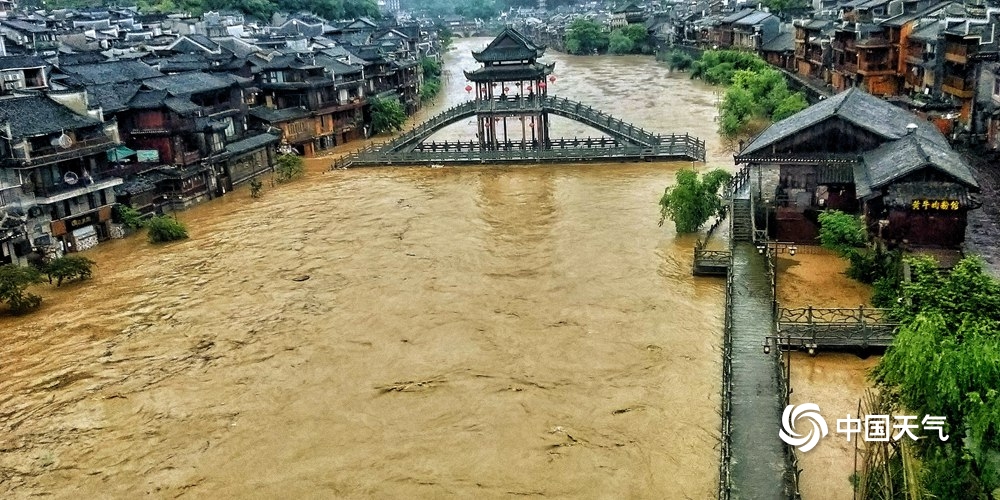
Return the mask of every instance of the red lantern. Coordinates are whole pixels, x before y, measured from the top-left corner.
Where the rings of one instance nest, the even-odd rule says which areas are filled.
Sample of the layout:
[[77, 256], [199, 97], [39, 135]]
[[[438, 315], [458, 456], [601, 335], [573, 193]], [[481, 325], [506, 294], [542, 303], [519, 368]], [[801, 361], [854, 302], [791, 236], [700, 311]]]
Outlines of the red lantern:
[[545, 82], [544, 81], [538, 83], [537, 86], [540, 90], [545, 88], [546, 86]]
[[549, 78], [549, 82], [554, 83], [556, 81], [556, 77], [553, 75], [552, 74]]
[[510, 89], [509, 87], [505, 87], [503, 88], [504, 92], [508, 92]]
[[526, 88], [526, 91], [530, 92], [532, 90], [532, 86], [530, 85], [529, 84]]
[[470, 90], [473, 90], [473, 87], [471, 85], [467, 85], [465, 88], [465, 91], [466, 89], [467, 93], [472, 91]]

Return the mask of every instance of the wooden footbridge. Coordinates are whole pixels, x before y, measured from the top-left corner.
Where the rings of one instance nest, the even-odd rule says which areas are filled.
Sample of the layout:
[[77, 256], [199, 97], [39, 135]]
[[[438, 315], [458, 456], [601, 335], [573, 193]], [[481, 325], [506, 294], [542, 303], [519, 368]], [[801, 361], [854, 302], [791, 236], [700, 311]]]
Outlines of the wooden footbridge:
[[[483, 51], [473, 51], [473, 57], [484, 66], [464, 73], [470, 83], [464, 88], [474, 98], [450, 108], [387, 142], [357, 151], [336, 161], [334, 168], [402, 164], [438, 164], [621, 161], [632, 160], [705, 161], [705, 142], [687, 134], [661, 135], [648, 131], [582, 103], [549, 95], [548, 86], [556, 81], [553, 64], [538, 62], [544, 51], [513, 28], [506, 28]], [[549, 115], [560, 116], [591, 127], [606, 136], [594, 138], [554, 138], [550, 136]], [[477, 120], [474, 136], [462, 141], [426, 143], [431, 136], [445, 127], [473, 117]]]
[[[523, 97], [470, 101], [452, 107], [387, 142], [362, 149], [338, 159], [334, 168], [362, 166], [404, 164], [455, 164], [513, 162], [572, 162], [646, 160], [671, 161], [705, 161], [705, 141], [686, 134], [661, 135], [653, 133], [579, 102], [547, 95], [534, 95]], [[427, 139], [441, 129], [468, 118], [485, 117], [503, 131], [491, 141], [476, 140], [427, 143]], [[605, 133], [607, 137], [585, 138], [547, 138], [547, 132], [538, 131], [532, 117], [550, 114], [566, 117]], [[521, 132], [519, 139], [510, 140], [508, 132]]]

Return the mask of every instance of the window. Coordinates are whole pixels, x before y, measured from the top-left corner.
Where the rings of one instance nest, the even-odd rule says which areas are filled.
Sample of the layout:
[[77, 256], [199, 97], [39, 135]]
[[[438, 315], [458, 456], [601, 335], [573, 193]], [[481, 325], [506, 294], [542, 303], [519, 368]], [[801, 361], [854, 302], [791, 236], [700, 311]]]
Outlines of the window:
[[217, 152], [221, 151], [223, 147], [221, 138], [219, 134], [214, 133], [210, 135], [210, 147], [212, 152]]

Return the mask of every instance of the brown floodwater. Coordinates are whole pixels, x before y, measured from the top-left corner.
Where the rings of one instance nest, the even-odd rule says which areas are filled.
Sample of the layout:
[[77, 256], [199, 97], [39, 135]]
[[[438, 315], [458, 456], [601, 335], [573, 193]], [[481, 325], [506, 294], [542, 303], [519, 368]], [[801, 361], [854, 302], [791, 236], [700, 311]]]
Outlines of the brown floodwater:
[[[871, 385], [867, 378], [868, 372], [879, 362], [880, 356], [861, 357], [851, 354], [820, 352], [813, 356], [800, 352], [791, 353], [790, 359], [792, 392], [790, 404], [814, 403], [818, 405], [831, 433], [811, 450], [805, 453], [797, 452], [802, 497], [807, 500], [839, 500], [853, 498], [853, 491], [850, 479], [855, 470], [855, 442], [847, 442], [844, 434], [836, 434], [836, 420], [850, 415], [857, 419], [859, 402]], [[779, 271], [778, 296], [782, 307], [798, 308], [808, 306], [854, 308], [860, 305], [870, 306], [871, 288], [845, 276], [847, 265], [845, 259], [819, 247], [800, 247], [795, 256], [781, 255], [778, 262]]]
[[[244, 189], [176, 215], [190, 228], [189, 240], [153, 247], [140, 235], [100, 245], [85, 255], [98, 262], [94, 279], [57, 288], [42, 285], [43, 308], [27, 317], [0, 319], [0, 497], [131, 498], [145, 494], [160, 498], [406, 498], [543, 496], [585, 498], [710, 498], [717, 488], [722, 280], [692, 278], [689, 268], [693, 237], [676, 237], [671, 227], [657, 227], [657, 200], [682, 164], [648, 163], [465, 168], [394, 168], [329, 171], [327, 158], [310, 161], [307, 177], [285, 186], [266, 185], [262, 199], [251, 199]], [[707, 139], [712, 165], [732, 167], [714, 132], [716, 90], [668, 72], [648, 57], [573, 57], [550, 53], [558, 77], [550, 92], [602, 108], [651, 130], [688, 132]], [[448, 58], [443, 94], [421, 118], [467, 97], [462, 69], [474, 69], [469, 52], [489, 40], [460, 40]], [[554, 135], [588, 134], [586, 128], [557, 120]], [[442, 133], [465, 138], [473, 131], [458, 124]]]

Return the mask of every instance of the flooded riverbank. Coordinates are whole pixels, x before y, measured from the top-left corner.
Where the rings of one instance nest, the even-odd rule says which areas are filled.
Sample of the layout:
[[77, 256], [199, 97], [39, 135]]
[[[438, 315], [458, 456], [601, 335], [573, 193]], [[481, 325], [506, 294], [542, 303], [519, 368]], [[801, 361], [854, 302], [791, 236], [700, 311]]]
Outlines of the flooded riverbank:
[[[545, 167], [326, 170], [329, 160], [313, 160], [305, 180], [266, 189], [256, 201], [243, 190], [177, 215], [190, 229], [191, 239], [156, 247], [138, 237], [107, 243], [85, 254], [99, 263], [93, 281], [45, 290], [44, 309], [24, 318], [0, 318], [0, 427], [0, 494], [5, 497], [128, 498], [136, 496], [406, 498], [541, 496], [568, 497], [709, 498], [717, 489], [722, 281], [695, 279], [690, 274], [691, 237], [676, 238], [670, 227], [657, 227], [657, 200], [682, 165], [641, 163]], [[714, 92], [645, 59], [554, 56], [559, 79], [550, 91], [606, 109], [653, 131], [688, 131], [709, 140], [710, 154], [721, 166], [727, 156], [714, 137]], [[448, 65], [444, 90], [436, 109], [464, 96], [462, 70], [470, 68], [468, 51], [486, 40], [462, 40]], [[441, 133], [466, 134], [458, 127]]]
[[[836, 433], [836, 420], [851, 415], [857, 417], [859, 401], [871, 385], [867, 378], [868, 372], [879, 363], [880, 356], [861, 358], [853, 354], [820, 352], [815, 357], [799, 351], [790, 354], [790, 386], [793, 390], [790, 399], [791, 404], [816, 403], [829, 426], [830, 434], [811, 450], [805, 453], [797, 452], [802, 498], [806, 500], [837, 500], [854, 497], [850, 476], [854, 473], [854, 443], [846, 441], [844, 436]], [[778, 283], [779, 304], [783, 307], [836, 307], [855, 308], [861, 305], [870, 306], [870, 287], [848, 278], [844, 273], [847, 267], [846, 261], [829, 251], [816, 247], [800, 247], [795, 256], [784, 255], [779, 258], [778, 265], [781, 272]]]

